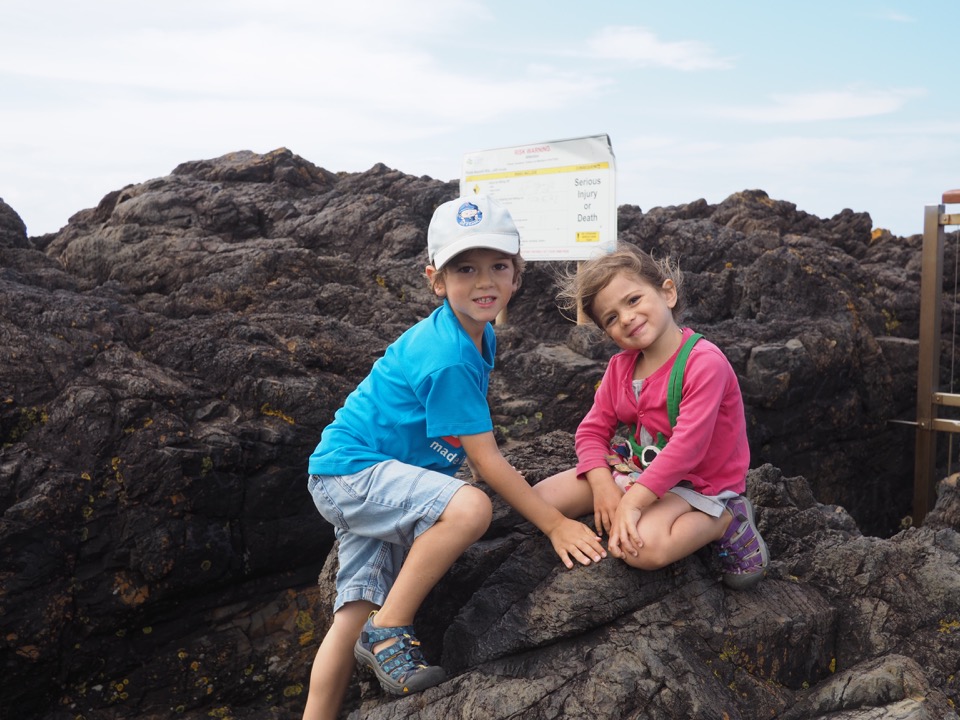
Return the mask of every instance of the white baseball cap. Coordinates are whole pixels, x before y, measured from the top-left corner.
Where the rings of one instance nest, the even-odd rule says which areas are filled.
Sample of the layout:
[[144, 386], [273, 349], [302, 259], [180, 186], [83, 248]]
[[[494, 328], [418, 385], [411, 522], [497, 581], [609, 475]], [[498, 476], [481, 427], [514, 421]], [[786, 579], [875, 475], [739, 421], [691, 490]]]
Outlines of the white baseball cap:
[[519, 232], [509, 211], [494, 199], [483, 195], [473, 195], [446, 202], [438, 207], [434, 213], [428, 229], [428, 252], [431, 264], [438, 270], [456, 255], [467, 250], [479, 248], [499, 250], [514, 256], [520, 252]]

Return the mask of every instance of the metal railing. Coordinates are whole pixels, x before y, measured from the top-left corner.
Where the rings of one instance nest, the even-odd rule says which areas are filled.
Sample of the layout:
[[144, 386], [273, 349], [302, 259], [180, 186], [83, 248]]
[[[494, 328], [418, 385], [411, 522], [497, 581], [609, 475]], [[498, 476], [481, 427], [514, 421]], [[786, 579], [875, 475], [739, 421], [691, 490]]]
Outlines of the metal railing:
[[960, 189], [943, 193], [942, 204], [925, 206], [922, 255], [917, 395], [917, 417], [913, 519], [913, 524], [918, 526], [933, 507], [936, 499], [937, 432], [960, 433], [960, 421], [938, 417], [940, 407], [960, 407], [960, 394], [940, 391], [940, 373], [943, 267], [945, 236], [944, 226], [960, 225], [960, 214], [950, 214], [945, 211], [946, 205], [960, 203]]

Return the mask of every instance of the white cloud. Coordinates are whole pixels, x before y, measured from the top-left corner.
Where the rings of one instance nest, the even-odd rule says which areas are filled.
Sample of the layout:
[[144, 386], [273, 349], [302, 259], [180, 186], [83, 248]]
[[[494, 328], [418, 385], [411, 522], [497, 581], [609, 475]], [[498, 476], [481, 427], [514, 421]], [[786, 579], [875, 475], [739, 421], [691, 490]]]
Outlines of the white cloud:
[[[283, 146], [332, 171], [362, 171], [380, 161], [401, 171], [447, 179], [456, 177], [463, 151], [603, 132], [610, 133], [617, 155], [619, 201], [648, 205], [706, 197], [713, 202], [746, 187], [758, 187], [820, 215], [835, 212], [834, 204], [904, 212], [911, 226], [916, 215], [915, 193], [934, 196], [956, 183], [960, 129], [951, 95], [901, 88], [925, 84], [924, 67], [949, 67], [950, 45], [945, 24], [928, 24], [933, 8], [907, 6], [918, 20], [878, 7], [838, 12], [828, 2], [790, 14], [798, 37], [817, 37], [828, 13], [849, 42], [823, 45], [820, 62], [797, 68], [788, 40], [757, 34], [757, 13], [702, 3], [695, 23], [688, 22], [689, 7], [654, 11], [642, 3], [624, 3], [606, 17], [570, 0], [543, 6], [506, 0], [354, 0], [338, 4], [308, 0], [185, 0], [132, 4], [127, 0], [6, 0], [0, 31], [0, 110], [6, 131], [0, 139], [0, 194], [37, 233], [56, 229], [76, 210], [94, 205], [108, 191], [167, 174], [180, 163], [243, 149], [264, 152]], [[787, 82], [782, 66], [802, 73], [802, 85]], [[898, 182], [902, 198], [880, 193]]]
[[916, 18], [892, 9], [890, 9], [880, 13], [879, 18], [887, 20], [902, 23], [912, 23], [916, 22]]
[[592, 56], [601, 59], [631, 62], [643, 66], [663, 67], [686, 71], [712, 69], [726, 69], [732, 67], [732, 63], [726, 59], [718, 57], [708, 45], [697, 41], [678, 41], [674, 42], [662, 41], [652, 32], [644, 27], [634, 26], [608, 26], [601, 29], [587, 40], [587, 46]]
[[[148, 119], [161, 128], [171, 116], [203, 125], [223, 122], [227, 128], [248, 125], [244, 119], [252, 114], [277, 125], [289, 112], [304, 125], [312, 116], [327, 133], [370, 133], [380, 127], [396, 137], [422, 136], [450, 123], [478, 124], [520, 113], [561, 108], [594, 96], [610, 85], [610, 81], [541, 64], [498, 75], [479, 52], [471, 63], [451, 64], [431, 42], [439, 38], [483, 43], [484, 33], [474, 31], [488, 16], [483, 6], [463, 1], [437, 3], [430, 1], [357, 0], [347, 3], [305, 3], [300, 0], [276, 0], [267, 11], [252, 1], [203, 3], [188, 27], [171, 23], [175, 13], [167, 5], [125, 25], [123, 6], [111, 0], [97, 7], [112, 17], [106, 28], [89, 24], [71, 35], [59, 34], [57, 22], [44, 43], [16, 43], [13, 32], [0, 30], [0, 71], [25, 86], [46, 82], [43, 98], [48, 102], [51, 93], [83, 92], [83, 107], [71, 106], [75, 125], [100, 115], [107, 124], [116, 121], [115, 111]], [[27, 97], [15, 110], [28, 118], [30, 101]], [[65, 17], [77, 15], [72, 5], [64, 6]], [[176, 0], [173, 8], [186, 11], [188, 3]], [[296, 16], [296, 24], [277, 19]]]
[[894, 175], [912, 160], [934, 157], [942, 144], [939, 139], [925, 137], [920, 134], [905, 135], [892, 141], [890, 136], [880, 133], [864, 136], [839, 136], [817, 137], [792, 134], [758, 139], [745, 139], [722, 143], [662, 137], [656, 144], [643, 141], [622, 143], [623, 154], [637, 155], [632, 165], [659, 172], [666, 171], [680, 175], [688, 174], [692, 177], [705, 171], [748, 177], [803, 175], [816, 177], [818, 173], [857, 173], [867, 177], [879, 171], [887, 171]]
[[923, 94], [922, 90], [889, 90], [885, 91], [832, 91], [770, 95], [770, 104], [721, 108], [716, 111], [719, 116], [761, 123], [807, 122], [861, 118], [893, 113], [901, 109], [909, 98]]
[[372, 82], [381, 77], [380, 91], [401, 78], [415, 76], [430, 59], [420, 48], [425, 39], [455, 33], [487, 16], [482, 7], [463, 0], [451, 0], [440, 5], [424, 0], [397, 3], [390, 0], [354, 0], [344, 3], [318, 3], [299, 0], [274, 0], [268, 5], [259, 2], [210, 0], [201, 3], [174, 0], [131, 10], [126, 2], [100, 0], [91, 8], [69, 3], [40, 0], [32, 11], [13, 10], [13, 21], [0, 28], [0, 72], [13, 77], [41, 78], [208, 95], [258, 91], [268, 96], [290, 91], [311, 93], [320, 85], [341, 89], [353, 87], [352, 75], [361, 74]]
[[848, 207], [858, 212], [869, 212], [876, 226], [890, 228], [896, 233], [906, 235], [921, 232], [923, 206], [938, 202], [943, 191], [957, 186], [953, 165], [939, 159], [957, 157], [960, 141], [930, 134], [930, 130], [949, 132], [949, 124], [933, 128], [927, 124], [901, 127], [897, 133], [885, 132], [817, 137], [793, 134], [752, 140], [743, 139], [720, 143], [688, 139], [682, 135], [627, 139], [618, 144], [617, 202], [639, 204], [645, 211], [655, 206], [684, 204], [700, 197], [717, 204], [733, 193], [752, 188], [765, 190], [773, 199], [792, 202], [800, 209], [826, 219]]

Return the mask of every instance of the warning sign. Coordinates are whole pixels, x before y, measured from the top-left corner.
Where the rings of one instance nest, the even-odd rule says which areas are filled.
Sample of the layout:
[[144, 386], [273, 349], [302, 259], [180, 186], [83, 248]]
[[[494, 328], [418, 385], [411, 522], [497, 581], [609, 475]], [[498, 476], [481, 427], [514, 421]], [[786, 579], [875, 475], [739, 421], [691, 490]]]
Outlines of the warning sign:
[[467, 153], [464, 157], [460, 183], [460, 195], [485, 194], [494, 197], [509, 209], [520, 231], [522, 256], [527, 260], [584, 260], [615, 249], [617, 238], [617, 214], [615, 190], [615, 163], [609, 136], [600, 135]]

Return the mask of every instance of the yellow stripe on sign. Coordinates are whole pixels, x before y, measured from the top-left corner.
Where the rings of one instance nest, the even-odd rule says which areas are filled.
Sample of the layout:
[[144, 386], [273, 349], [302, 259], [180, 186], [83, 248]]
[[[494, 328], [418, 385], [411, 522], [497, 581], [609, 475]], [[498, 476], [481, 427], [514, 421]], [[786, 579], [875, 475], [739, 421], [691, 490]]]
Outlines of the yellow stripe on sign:
[[609, 162], [595, 163], [548, 168], [532, 169], [500, 172], [494, 173], [471, 175], [465, 177], [465, 182], [470, 182], [520, 177], [553, 174], [588, 171], [593, 170], [604, 170], [609, 169]]
[[592, 243], [599, 242], [600, 238], [600, 233], [595, 231], [591, 232], [576, 232], [576, 242], [581, 243]]

